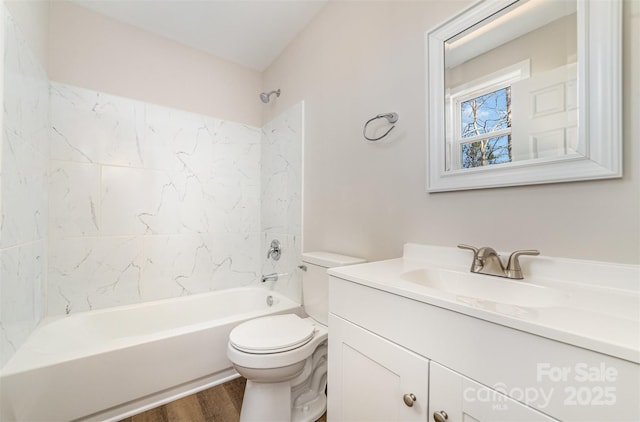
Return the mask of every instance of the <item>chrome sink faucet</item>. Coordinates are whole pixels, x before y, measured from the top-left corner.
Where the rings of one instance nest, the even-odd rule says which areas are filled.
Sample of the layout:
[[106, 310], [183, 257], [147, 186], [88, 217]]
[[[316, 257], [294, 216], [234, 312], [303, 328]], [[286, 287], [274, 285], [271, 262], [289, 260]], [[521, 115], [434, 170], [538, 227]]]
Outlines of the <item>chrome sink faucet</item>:
[[538, 255], [541, 253], [537, 250], [519, 250], [512, 253], [509, 257], [506, 268], [503, 264], [501, 259], [497, 252], [492, 247], [485, 247], [477, 248], [473, 246], [462, 244], [457, 245], [462, 249], [467, 249], [473, 251], [474, 255], [470, 271], [473, 273], [492, 275], [512, 279], [524, 279], [519, 261], [519, 256], [524, 255]]

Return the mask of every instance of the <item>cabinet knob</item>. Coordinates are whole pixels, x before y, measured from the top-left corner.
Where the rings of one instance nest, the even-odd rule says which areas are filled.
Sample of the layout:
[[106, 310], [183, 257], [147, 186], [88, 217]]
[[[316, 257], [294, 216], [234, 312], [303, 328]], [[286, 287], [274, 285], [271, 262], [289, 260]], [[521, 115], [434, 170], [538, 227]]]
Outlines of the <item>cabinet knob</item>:
[[415, 401], [417, 401], [417, 399], [415, 395], [411, 393], [410, 393], [403, 395], [403, 400], [406, 406], [411, 407], [413, 406]]
[[437, 411], [433, 413], [433, 418], [435, 422], [445, 422], [447, 419], [448, 421], [448, 416], [446, 412], [443, 410], [439, 411]]

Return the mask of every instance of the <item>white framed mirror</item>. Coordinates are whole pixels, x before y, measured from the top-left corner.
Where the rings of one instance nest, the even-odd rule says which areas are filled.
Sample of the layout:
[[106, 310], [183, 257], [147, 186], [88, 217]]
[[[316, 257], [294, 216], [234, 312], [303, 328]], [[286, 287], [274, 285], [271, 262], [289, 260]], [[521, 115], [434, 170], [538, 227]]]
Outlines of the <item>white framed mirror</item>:
[[622, 2], [590, 0], [483, 0], [426, 33], [427, 57], [427, 191], [433, 192], [622, 177]]

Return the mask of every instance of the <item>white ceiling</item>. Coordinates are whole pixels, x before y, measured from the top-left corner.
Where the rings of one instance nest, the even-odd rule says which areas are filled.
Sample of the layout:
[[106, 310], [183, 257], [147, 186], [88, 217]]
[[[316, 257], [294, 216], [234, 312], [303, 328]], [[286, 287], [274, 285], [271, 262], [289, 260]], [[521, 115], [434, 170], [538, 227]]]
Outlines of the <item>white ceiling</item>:
[[258, 71], [264, 71], [320, 10], [329, 0], [71, 0], [76, 4], [123, 22], [187, 45]]

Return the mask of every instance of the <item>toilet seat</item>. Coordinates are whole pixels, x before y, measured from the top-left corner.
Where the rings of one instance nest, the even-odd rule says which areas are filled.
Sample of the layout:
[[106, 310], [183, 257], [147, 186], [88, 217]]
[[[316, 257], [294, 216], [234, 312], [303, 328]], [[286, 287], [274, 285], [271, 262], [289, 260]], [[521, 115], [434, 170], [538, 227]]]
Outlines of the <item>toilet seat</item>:
[[248, 321], [239, 325], [232, 330], [229, 337], [230, 344], [235, 348], [243, 352], [254, 354], [266, 354], [279, 353], [289, 351], [307, 344], [314, 336], [315, 330], [313, 325], [307, 322], [298, 316], [293, 314], [287, 314], [285, 315], [279, 315], [263, 317]]

